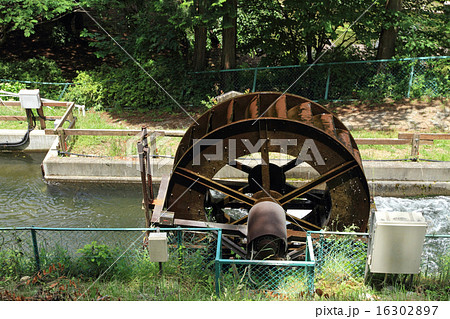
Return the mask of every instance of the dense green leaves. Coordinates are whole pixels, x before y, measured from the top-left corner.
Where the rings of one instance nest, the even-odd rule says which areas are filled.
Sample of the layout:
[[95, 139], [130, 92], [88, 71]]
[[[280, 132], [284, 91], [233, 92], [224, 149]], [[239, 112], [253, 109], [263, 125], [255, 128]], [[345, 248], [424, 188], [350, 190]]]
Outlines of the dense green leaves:
[[[185, 73], [193, 70], [218, 69], [224, 66], [224, 51], [231, 52], [231, 59], [237, 52], [237, 61], [230, 63], [240, 68], [251, 66], [269, 66], [367, 59], [375, 59], [382, 30], [395, 29], [395, 57], [411, 57], [449, 54], [450, 40], [449, 7], [443, 1], [423, 0], [403, 0], [401, 10], [391, 11], [386, 9], [387, 0], [322, 0], [318, 1], [278, 0], [237, 0], [237, 12], [234, 5], [230, 7], [227, 0], [58, 0], [0, 0], [0, 44], [12, 30], [29, 37], [33, 35], [37, 25], [46, 23], [56, 29], [54, 23], [75, 10], [81, 12], [87, 9], [88, 15], [84, 13], [84, 29], [81, 33], [81, 39], [87, 40], [95, 49], [97, 58], [108, 58], [109, 65], [101, 65], [78, 76], [79, 85], [71, 89], [71, 95], [84, 103], [91, 99], [94, 106], [121, 106], [148, 107], [159, 106], [170, 101], [153, 81], [142, 71], [141, 66], [155, 79], [171, 93], [182, 91]], [[224, 31], [235, 25], [233, 18], [237, 18], [237, 39], [235, 52], [233, 35], [225, 42]], [[374, 87], [384, 83], [383, 88], [389, 89], [389, 83], [396, 81], [379, 77], [373, 82]], [[14, 76], [9, 70], [2, 76]], [[203, 91], [186, 93], [205, 95]], [[55, 82], [63, 80], [48, 79]]]
[[38, 0], [0, 0], [0, 41], [5, 41], [7, 33], [16, 30], [21, 30], [26, 37], [27, 37], [34, 33], [34, 28], [36, 24], [45, 22], [59, 17], [65, 13], [70, 12], [75, 5], [75, 2], [70, 0]]

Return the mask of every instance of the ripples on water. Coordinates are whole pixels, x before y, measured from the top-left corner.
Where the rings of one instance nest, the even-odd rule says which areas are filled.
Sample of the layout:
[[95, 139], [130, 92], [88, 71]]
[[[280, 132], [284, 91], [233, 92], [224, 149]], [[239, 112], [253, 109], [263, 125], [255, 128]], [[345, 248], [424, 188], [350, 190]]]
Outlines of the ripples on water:
[[[0, 226], [33, 226], [50, 227], [145, 227], [144, 216], [141, 206], [142, 197], [140, 185], [102, 184], [50, 184], [43, 181], [40, 164], [46, 154], [0, 153]], [[428, 233], [450, 234], [450, 196], [439, 196], [441, 197], [412, 199], [385, 197], [375, 197], [375, 202], [378, 210], [421, 211], [429, 223]]]
[[7, 154], [0, 154], [0, 227], [20, 226], [61, 227], [145, 227], [143, 212], [141, 208], [142, 195], [139, 185], [105, 184], [81, 184], [77, 183], [69, 184], [47, 183], [43, 180], [40, 165], [45, 154], [25, 154], [21, 153]]
[[383, 197], [376, 197], [374, 198], [377, 210], [394, 211], [403, 211], [410, 212], [414, 211], [421, 212], [428, 223], [427, 234], [450, 234], [450, 196], [439, 196], [437, 197], [417, 198], [413, 199], [405, 198]]

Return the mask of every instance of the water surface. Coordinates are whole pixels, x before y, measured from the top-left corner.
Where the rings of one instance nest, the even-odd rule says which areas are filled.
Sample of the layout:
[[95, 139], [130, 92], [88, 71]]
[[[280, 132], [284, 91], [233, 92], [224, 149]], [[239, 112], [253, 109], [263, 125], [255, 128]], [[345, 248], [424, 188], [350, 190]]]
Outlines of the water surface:
[[[122, 184], [70, 183], [48, 183], [44, 181], [40, 166], [45, 154], [5, 153], [0, 153], [0, 227], [23, 227], [27, 226], [58, 227], [145, 227], [145, 221], [144, 214], [141, 208], [142, 196], [140, 184]], [[450, 196], [434, 197], [413, 199], [385, 197], [375, 197], [375, 202], [378, 210], [403, 211], [421, 211], [429, 224], [428, 233], [450, 234]]]
[[142, 195], [140, 185], [73, 183], [69, 184], [61, 183], [48, 183], [44, 181], [40, 166], [45, 154], [7, 153], [0, 153], [0, 227], [24, 227], [28, 226], [51, 227], [145, 227], [145, 221], [144, 214], [141, 208]]

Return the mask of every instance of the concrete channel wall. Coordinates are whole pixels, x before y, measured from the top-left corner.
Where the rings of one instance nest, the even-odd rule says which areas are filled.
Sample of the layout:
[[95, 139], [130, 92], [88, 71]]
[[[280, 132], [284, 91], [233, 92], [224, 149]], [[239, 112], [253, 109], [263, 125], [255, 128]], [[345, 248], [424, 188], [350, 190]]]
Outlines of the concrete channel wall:
[[[51, 147], [54, 142], [58, 137], [50, 135], [45, 135], [45, 132], [42, 130], [34, 130], [30, 132], [29, 142], [20, 148], [22, 150], [28, 152], [47, 152]], [[0, 143], [15, 143], [20, 142], [26, 133], [26, 130], [8, 129], [2, 129], [0, 132]]]
[[[450, 162], [405, 162], [383, 161], [363, 161], [363, 166], [372, 196], [393, 196], [397, 197], [450, 195]], [[76, 157], [59, 157], [57, 150], [57, 140], [43, 161], [44, 178], [49, 181], [69, 182], [140, 183], [139, 161], [136, 157], [123, 160], [118, 160], [110, 158]], [[287, 173], [287, 178], [290, 183], [299, 185], [316, 176], [316, 172], [307, 165], [300, 165]], [[242, 184], [246, 180], [246, 175], [240, 171], [231, 167], [225, 167], [216, 174], [217, 179], [229, 184]], [[163, 175], [170, 175], [174, 161], [168, 158], [154, 159], [153, 174], [153, 182], [158, 185]]]
[[[135, 156], [127, 159], [116, 159], [105, 157], [58, 157], [58, 138], [51, 135], [45, 135], [44, 131], [36, 130], [30, 133], [30, 141], [24, 150], [28, 152], [48, 152], [42, 164], [45, 180], [52, 182], [88, 182], [111, 183], [140, 183], [139, 161]], [[397, 197], [414, 196], [432, 196], [443, 195], [450, 196], [450, 162], [411, 162], [389, 161], [363, 161], [363, 166], [372, 196], [393, 196]], [[316, 176], [316, 172], [307, 165], [300, 165], [288, 172], [287, 177], [290, 184], [299, 185]], [[231, 167], [225, 167], [215, 176], [223, 182], [230, 184], [241, 184], [245, 182], [247, 175]], [[169, 158], [154, 159], [153, 180], [158, 185], [163, 175], [170, 175], [173, 165], [173, 160]], [[16, 142], [22, 139], [26, 130], [0, 130], [0, 142]], [[278, 160], [281, 166], [284, 160]], [[251, 160], [247, 164], [252, 165]]]

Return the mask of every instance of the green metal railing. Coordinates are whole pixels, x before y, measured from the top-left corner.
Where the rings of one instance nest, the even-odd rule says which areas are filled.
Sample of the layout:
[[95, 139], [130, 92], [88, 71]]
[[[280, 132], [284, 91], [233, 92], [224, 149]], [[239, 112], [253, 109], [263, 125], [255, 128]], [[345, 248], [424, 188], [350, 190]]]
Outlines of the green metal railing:
[[0, 83], [19, 83], [23, 84], [28, 89], [35, 89], [39, 88], [41, 91], [41, 96], [48, 99], [52, 99], [61, 100], [67, 90], [70, 86], [75, 85], [74, 83], [48, 82], [40, 82], [34, 81], [18, 80], [4, 79], [0, 79]]
[[340, 62], [301, 65], [262, 67], [189, 73], [191, 86], [185, 91], [192, 92], [201, 92], [214, 96], [233, 90], [241, 92], [250, 91], [281, 91], [300, 95], [313, 100], [344, 100], [389, 97], [398, 98], [402, 97], [439, 96], [448, 96], [450, 89], [450, 80], [449, 76], [450, 62], [450, 56], [430, 57]]
[[[330, 100], [335, 101], [344, 100], [384, 98], [415, 98], [423, 96], [437, 97], [450, 95], [450, 56], [426, 57], [323, 63], [283, 66], [261, 67], [212, 71], [194, 72], [187, 73], [184, 81], [184, 87], [180, 88], [179, 103], [198, 105], [209, 97], [213, 97], [229, 91], [249, 92], [262, 91], [274, 91], [285, 92], [299, 95], [315, 101], [322, 100]], [[43, 82], [4, 79], [0, 79], [0, 83], [21, 83], [27, 88], [40, 88], [42, 97], [60, 100], [73, 83]]]
[[[253, 289], [278, 292], [284, 295], [290, 295], [294, 293], [305, 292], [313, 294], [314, 290], [314, 270], [316, 263], [311, 238], [309, 234], [307, 236], [307, 244], [305, 254], [305, 261], [262, 260], [234, 259], [222, 259], [222, 231], [220, 230], [218, 234], [217, 250], [215, 260], [215, 270], [216, 294], [220, 296], [221, 278], [231, 279], [230, 281], [243, 285]], [[228, 274], [223, 271], [224, 266], [228, 266]]]

